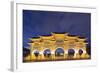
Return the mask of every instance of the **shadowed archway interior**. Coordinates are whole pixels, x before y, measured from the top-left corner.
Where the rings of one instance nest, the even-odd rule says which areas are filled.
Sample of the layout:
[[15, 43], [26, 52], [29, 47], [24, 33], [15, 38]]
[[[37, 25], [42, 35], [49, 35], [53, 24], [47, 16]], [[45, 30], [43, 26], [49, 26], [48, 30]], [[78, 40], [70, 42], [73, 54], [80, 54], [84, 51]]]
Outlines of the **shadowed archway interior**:
[[62, 56], [64, 55], [64, 51], [63, 48], [57, 48], [55, 51], [55, 56], [59, 56], [57, 57]]

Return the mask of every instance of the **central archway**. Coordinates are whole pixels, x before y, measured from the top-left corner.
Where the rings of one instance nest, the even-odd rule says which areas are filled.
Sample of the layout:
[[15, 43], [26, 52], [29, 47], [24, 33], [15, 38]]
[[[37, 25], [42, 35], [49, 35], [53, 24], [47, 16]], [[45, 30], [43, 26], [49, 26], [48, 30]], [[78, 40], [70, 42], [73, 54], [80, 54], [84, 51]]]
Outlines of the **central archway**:
[[51, 56], [51, 52], [50, 49], [48, 49], [44, 50], [44, 53], [43, 53], [45, 57], [50, 57]]
[[60, 57], [60, 56], [64, 56], [64, 52], [63, 48], [57, 48], [55, 51], [55, 56]]

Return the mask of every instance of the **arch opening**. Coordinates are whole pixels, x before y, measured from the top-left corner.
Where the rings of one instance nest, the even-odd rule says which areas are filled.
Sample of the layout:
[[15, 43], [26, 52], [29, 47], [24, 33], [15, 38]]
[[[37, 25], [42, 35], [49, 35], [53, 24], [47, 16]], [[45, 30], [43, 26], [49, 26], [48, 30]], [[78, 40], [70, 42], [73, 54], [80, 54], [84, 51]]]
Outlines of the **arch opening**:
[[39, 51], [38, 50], [34, 51], [35, 58], [36, 57], [40, 56], [39, 55]]
[[82, 55], [83, 54], [83, 50], [81, 49], [78, 51], [79, 55]]
[[69, 49], [68, 52], [68, 56], [69, 58], [73, 58], [73, 57], [75, 53], [74, 49]]
[[63, 48], [57, 48], [55, 52], [55, 56], [59, 57], [64, 56], [64, 52]]
[[44, 50], [44, 53], [43, 53], [45, 57], [50, 57], [51, 56], [51, 52], [50, 49], [48, 49]]

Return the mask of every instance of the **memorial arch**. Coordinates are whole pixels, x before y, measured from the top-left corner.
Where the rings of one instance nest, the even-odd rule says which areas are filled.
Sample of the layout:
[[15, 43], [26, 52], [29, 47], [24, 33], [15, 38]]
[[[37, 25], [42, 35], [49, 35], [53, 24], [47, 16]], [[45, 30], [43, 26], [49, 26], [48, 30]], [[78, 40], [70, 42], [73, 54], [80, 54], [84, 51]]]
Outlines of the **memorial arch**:
[[[81, 37], [73, 35], [69, 35], [68, 33], [58, 33], [54, 32], [56, 33], [51, 33], [51, 35], [47, 36], [49, 35], [41, 36], [40, 34], [39, 38], [30, 38], [31, 42], [27, 43], [30, 45], [30, 53], [26, 58], [25, 56], [25, 60], [29, 60], [33, 61], [37, 60], [40, 61], [44, 61], [48, 60], [46, 61], [50, 60], [51, 61], [60, 59], [58, 58], [59, 56], [61, 60], [66, 60], [81, 59], [85, 59], [90, 58], [90, 54], [89, 56], [86, 50], [87, 49], [89, 49], [85, 46], [89, 43], [85, 42], [86, 40], [86, 38]], [[33, 53], [34, 50], [34, 55]], [[37, 47], [37, 51], [36, 49]]]

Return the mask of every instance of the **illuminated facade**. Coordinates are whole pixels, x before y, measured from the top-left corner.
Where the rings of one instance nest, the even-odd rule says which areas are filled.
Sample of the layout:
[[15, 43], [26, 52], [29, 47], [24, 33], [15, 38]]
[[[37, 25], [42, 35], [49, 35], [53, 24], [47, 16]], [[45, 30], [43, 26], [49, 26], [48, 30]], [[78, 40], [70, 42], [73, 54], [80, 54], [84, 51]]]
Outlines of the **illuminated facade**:
[[37, 37], [31, 38], [31, 42], [29, 43], [30, 47], [30, 53], [27, 57], [23, 58], [26, 60], [33, 61], [46, 61], [61, 60], [67, 60], [82, 59], [86, 59], [90, 58], [90, 54], [89, 56], [86, 50], [87, 49], [89, 49], [85, 46], [89, 43], [86, 42], [86, 38], [81, 37], [72, 35], [70, 35], [67, 33], [51, 33], [51, 35], [45, 35]]

